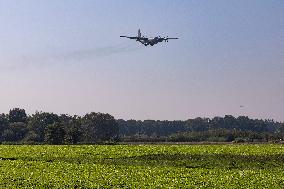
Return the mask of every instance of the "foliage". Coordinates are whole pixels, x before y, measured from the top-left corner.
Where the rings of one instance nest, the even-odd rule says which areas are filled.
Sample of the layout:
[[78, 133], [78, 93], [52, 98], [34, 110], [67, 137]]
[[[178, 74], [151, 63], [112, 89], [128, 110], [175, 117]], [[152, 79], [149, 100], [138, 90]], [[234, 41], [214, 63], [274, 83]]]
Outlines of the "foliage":
[[72, 116], [65, 114], [58, 115], [53, 113], [45, 112], [37, 112], [32, 115], [26, 115], [25, 110], [18, 108], [14, 108], [7, 114], [0, 114], [0, 142], [4, 143], [8, 142], [12, 143], [39, 144], [43, 143], [56, 144], [74, 144], [113, 143], [118, 141], [123, 142], [165, 142], [169, 141], [180, 142], [201, 142], [205, 141], [214, 142], [230, 142], [234, 141], [239, 142], [279, 142], [284, 139], [284, 128], [283, 123], [276, 122], [272, 120], [267, 120], [251, 119], [245, 116], [240, 116], [236, 118], [230, 114], [223, 117], [205, 118], [198, 117], [194, 119], [169, 121], [153, 120], [125, 120], [121, 119], [117, 120], [111, 115], [106, 113], [100, 113], [92, 112], [87, 114], [82, 117], [76, 115]]
[[43, 142], [45, 138], [45, 133], [46, 129], [48, 126], [59, 122], [60, 120], [58, 115], [52, 113], [42, 112], [36, 112], [35, 114], [31, 116], [29, 120], [28, 125], [29, 130], [34, 132], [35, 135], [32, 136], [37, 140], [34, 142]]
[[3, 139], [4, 140], [3, 135], [4, 129], [5, 131], [8, 127], [9, 123], [7, 116], [4, 114], [0, 114], [0, 143]]
[[26, 123], [27, 121], [27, 116], [24, 109], [15, 108], [9, 111], [9, 113], [8, 118], [9, 116], [9, 121], [10, 123], [21, 122]]
[[[63, 124], [65, 128], [65, 141], [70, 144], [76, 144], [82, 140], [82, 133], [83, 135], [81, 124], [81, 118], [76, 116], [71, 117], [69, 116], [64, 115], [63, 117], [65, 117]], [[62, 115], [61, 118], [62, 120]]]
[[60, 146], [44, 145], [36, 145], [32, 146], [28, 145], [17, 146], [7, 145], [0, 145], [0, 162], [1, 166], [0, 173], [0, 188], [284, 188], [284, 149], [282, 145], [128, 145], [116, 145], [112, 146], [100, 145]]
[[234, 141], [235, 138], [249, 138], [249, 141], [253, 142], [254, 141], [263, 142], [279, 140], [284, 138], [284, 130], [283, 123], [276, 122], [272, 120], [267, 120], [251, 119], [245, 116], [240, 116], [236, 118], [231, 115], [225, 115], [224, 117], [204, 118], [198, 117], [194, 119], [189, 119], [185, 121], [162, 121], [146, 120], [142, 121], [130, 120], [125, 121], [120, 119], [118, 120], [120, 141], [125, 141], [144, 141], [172, 141], [189, 142], [212, 141]]
[[26, 123], [20, 122], [14, 122], [9, 124], [9, 128], [7, 130], [11, 132], [10, 141], [18, 141], [22, 140], [25, 136], [27, 132], [27, 130]]
[[99, 142], [108, 140], [112, 140], [116, 138], [118, 131], [118, 127], [116, 122], [113, 116], [109, 115], [110, 114], [97, 113], [91, 112], [93, 113], [87, 114], [82, 118], [82, 128], [84, 132], [84, 139], [86, 143]]
[[65, 135], [65, 131], [63, 125], [59, 123], [53, 123], [55, 124], [51, 124], [47, 126], [45, 133], [45, 141], [50, 144], [62, 144], [64, 140]]
[[169, 141], [178, 142], [201, 142], [205, 141], [218, 142], [231, 142], [235, 141], [235, 142], [239, 141], [248, 142], [262, 142], [275, 141], [279, 141], [283, 138], [283, 134], [278, 133], [272, 134], [274, 133], [262, 132], [264, 133], [259, 133], [251, 131], [234, 130], [220, 129], [215, 129], [217, 130], [212, 130], [201, 132], [189, 132], [179, 133], [171, 135]]

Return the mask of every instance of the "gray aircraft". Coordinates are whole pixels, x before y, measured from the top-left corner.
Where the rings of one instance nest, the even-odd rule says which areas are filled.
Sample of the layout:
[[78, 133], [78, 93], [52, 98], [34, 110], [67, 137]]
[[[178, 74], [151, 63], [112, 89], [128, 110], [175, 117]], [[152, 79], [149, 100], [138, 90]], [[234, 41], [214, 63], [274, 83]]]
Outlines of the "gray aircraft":
[[141, 32], [139, 28], [138, 33], [139, 34], [135, 37], [125, 36], [119, 36], [121, 37], [130, 39], [134, 39], [139, 42], [146, 46], [150, 45], [152, 46], [160, 42], [164, 42], [163, 41], [167, 42], [171, 39], [179, 39], [177, 38], [161, 37], [160, 36], [152, 38], [146, 37], [141, 35]]

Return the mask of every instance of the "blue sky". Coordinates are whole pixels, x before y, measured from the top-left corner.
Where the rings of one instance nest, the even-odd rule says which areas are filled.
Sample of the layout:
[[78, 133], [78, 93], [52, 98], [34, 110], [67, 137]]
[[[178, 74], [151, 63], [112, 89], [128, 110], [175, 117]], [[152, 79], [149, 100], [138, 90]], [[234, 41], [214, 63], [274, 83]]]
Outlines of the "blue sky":
[[[194, 1], [186, 0], [146, 0], [142, 1], [134, 0], [60, 0], [0, 0], [0, 83], [1, 87], [0, 100], [0, 112], [7, 112], [14, 107], [24, 108], [30, 114], [37, 110], [42, 111], [83, 115], [88, 112], [108, 112], [117, 118], [132, 119], [185, 119], [197, 117], [211, 117], [229, 114], [236, 116], [245, 115], [254, 118], [273, 119], [284, 122], [284, 0], [232, 0], [228, 1], [222, 0], [211, 1], [207, 0]], [[167, 43], [160, 43], [153, 47], [147, 47], [130, 40], [119, 38], [120, 35], [135, 35], [140, 27], [143, 34], [149, 36], [161, 35], [181, 38]]]

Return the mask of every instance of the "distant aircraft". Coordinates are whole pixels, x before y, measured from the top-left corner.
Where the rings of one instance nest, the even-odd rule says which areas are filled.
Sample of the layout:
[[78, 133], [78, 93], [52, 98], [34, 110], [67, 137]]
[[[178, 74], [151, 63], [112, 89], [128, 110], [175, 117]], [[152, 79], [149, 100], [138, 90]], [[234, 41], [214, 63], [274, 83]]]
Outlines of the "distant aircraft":
[[134, 39], [139, 42], [146, 46], [150, 45], [152, 46], [160, 42], [164, 42], [162, 41], [168, 42], [169, 39], [179, 39], [177, 38], [161, 37], [160, 36], [152, 38], [146, 37], [141, 35], [141, 32], [139, 28], [138, 32], [138, 36], [134, 37], [125, 36], [121, 36], [119, 37], [124, 37], [130, 39]]

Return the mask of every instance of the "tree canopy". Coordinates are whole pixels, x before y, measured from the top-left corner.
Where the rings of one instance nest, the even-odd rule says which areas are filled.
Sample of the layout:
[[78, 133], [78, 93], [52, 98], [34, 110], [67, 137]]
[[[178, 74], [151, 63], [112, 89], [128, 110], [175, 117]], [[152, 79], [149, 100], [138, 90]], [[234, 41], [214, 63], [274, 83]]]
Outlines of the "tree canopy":
[[183, 141], [195, 142], [206, 141], [234, 141], [238, 140], [249, 141], [259, 141], [264, 142], [284, 139], [284, 123], [276, 122], [272, 120], [252, 119], [246, 116], [235, 117], [231, 115], [225, 115], [224, 117], [204, 118], [198, 117], [193, 119], [169, 121], [167, 120], [126, 120], [120, 119], [116, 120], [112, 115], [105, 113], [100, 113], [92, 112], [82, 116], [63, 114], [59, 115], [47, 112], [36, 112], [31, 115], [27, 115], [24, 109], [14, 108], [8, 114], [0, 113], [0, 143], [24, 143], [35, 144], [39, 143], [54, 144], [75, 144], [82, 143], [87, 144], [122, 141]]
[[59, 115], [47, 112], [37, 112], [31, 115], [27, 115], [24, 109], [15, 108], [9, 111], [9, 114], [0, 114], [0, 142], [29, 143], [64, 144], [93, 143], [111, 141], [116, 140], [118, 135], [118, 126], [114, 117], [108, 114], [91, 112], [82, 117], [78, 116], [72, 116], [65, 114]]

